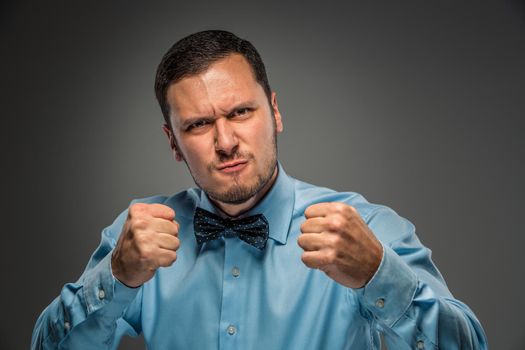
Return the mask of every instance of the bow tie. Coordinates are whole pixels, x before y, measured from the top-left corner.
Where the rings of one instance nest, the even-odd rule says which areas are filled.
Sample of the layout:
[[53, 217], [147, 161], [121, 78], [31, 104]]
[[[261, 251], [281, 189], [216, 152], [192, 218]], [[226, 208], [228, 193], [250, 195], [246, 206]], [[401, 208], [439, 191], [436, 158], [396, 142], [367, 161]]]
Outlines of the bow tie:
[[242, 240], [251, 245], [261, 250], [265, 247], [268, 238], [269, 232], [268, 222], [264, 215], [260, 214], [255, 215], [239, 219], [226, 219], [201, 208], [197, 207], [194, 216], [194, 230], [196, 239], [199, 244], [217, 239], [226, 233], [232, 233], [236, 235]]

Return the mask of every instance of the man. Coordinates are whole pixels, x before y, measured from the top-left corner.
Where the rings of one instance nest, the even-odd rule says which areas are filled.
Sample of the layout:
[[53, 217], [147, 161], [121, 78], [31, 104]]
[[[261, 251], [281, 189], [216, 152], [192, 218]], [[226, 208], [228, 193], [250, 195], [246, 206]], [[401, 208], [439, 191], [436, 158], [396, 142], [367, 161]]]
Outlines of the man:
[[277, 160], [276, 136], [284, 129], [275, 94], [270, 89], [262, 60], [251, 43], [225, 31], [206, 31], [191, 35], [177, 42], [162, 59], [157, 72], [155, 89], [165, 120], [163, 127], [176, 159], [185, 162], [198, 188], [187, 190], [170, 197], [158, 196], [135, 201], [102, 234], [101, 242], [78, 281], [64, 286], [60, 296], [44, 310], [34, 329], [32, 348], [95, 349], [116, 348], [122, 334], [136, 335], [142, 332], [149, 349], [379, 349], [382, 335], [389, 349], [487, 349], [486, 339], [480, 324], [470, 309], [451, 295], [430, 257], [430, 252], [417, 240], [413, 225], [388, 208], [371, 204], [356, 193], [341, 193], [311, 185], [289, 177]]

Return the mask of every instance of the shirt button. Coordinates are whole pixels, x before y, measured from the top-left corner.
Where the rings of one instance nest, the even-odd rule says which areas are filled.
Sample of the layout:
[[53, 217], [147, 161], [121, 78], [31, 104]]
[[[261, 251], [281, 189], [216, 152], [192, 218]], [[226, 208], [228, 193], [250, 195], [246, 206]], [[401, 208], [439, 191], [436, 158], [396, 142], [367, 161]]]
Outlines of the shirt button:
[[382, 309], [384, 307], [385, 301], [383, 298], [380, 298], [375, 301], [375, 306], [378, 308]]
[[236, 327], [232, 325], [229, 325], [227, 328], [227, 333], [230, 335], [234, 335], [236, 332]]
[[240, 273], [240, 269], [239, 268], [235, 266], [235, 267], [232, 268], [231, 272], [234, 278], [235, 277], [239, 277]]
[[98, 294], [98, 298], [102, 300], [103, 299], [105, 298], [105, 291], [103, 289], [99, 289]]
[[419, 340], [419, 342], [418, 340], [416, 344], [417, 348], [418, 349], [424, 349], [424, 342], [422, 340]]
[[70, 328], [70, 323], [67, 321], [64, 322], [64, 327], [67, 332]]

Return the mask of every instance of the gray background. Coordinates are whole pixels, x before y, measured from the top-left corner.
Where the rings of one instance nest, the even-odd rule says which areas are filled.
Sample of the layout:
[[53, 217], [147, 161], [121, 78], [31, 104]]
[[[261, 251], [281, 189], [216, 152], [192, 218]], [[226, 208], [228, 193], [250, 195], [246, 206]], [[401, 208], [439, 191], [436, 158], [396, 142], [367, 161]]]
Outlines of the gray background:
[[[370, 201], [386, 204], [413, 222], [422, 241], [434, 251], [433, 256], [455, 296], [469, 304], [484, 325], [492, 349], [525, 349], [525, 334], [521, 316], [525, 308], [523, 261], [524, 138], [525, 86], [525, 8], [524, 1], [394, 1], [259, 3], [191, 0], [145, 6], [123, 2], [3, 2], [0, 6], [2, 192], [3, 196], [1, 262], [2, 271], [0, 349], [27, 349], [32, 329], [39, 312], [60, 292], [62, 284], [76, 280], [99, 241], [100, 232], [133, 198], [177, 192], [194, 185], [183, 164], [174, 162], [160, 127], [162, 119], [152, 90], [155, 68], [171, 43], [194, 31], [215, 28], [231, 30], [254, 43], [265, 60], [272, 88], [277, 91], [285, 129], [279, 140], [280, 159], [289, 174], [315, 184], [363, 193]], [[121, 348], [140, 348], [140, 341], [126, 341]]]

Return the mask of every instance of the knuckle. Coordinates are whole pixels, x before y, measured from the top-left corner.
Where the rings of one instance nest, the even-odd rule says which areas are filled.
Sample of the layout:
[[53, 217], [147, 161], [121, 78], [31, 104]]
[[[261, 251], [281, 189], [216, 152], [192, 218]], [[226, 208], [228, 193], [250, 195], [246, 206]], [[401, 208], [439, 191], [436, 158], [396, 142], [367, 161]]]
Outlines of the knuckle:
[[344, 226], [344, 222], [343, 221], [339, 216], [335, 216], [329, 221], [328, 226], [329, 230], [332, 231], [337, 231], [341, 230]]
[[337, 203], [333, 203], [333, 210], [335, 213], [342, 214], [345, 212], [347, 205], [344, 204], [339, 202], [335, 202]]
[[147, 205], [143, 203], [133, 203], [129, 208], [129, 214], [132, 216], [142, 213], [145, 211], [146, 211]]
[[304, 217], [308, 219], [310, 217], [309, 212], [310, 214], [310, 209], [308, 208], [306, 208], [304, 212]]
[[175, 223], [174, 227], [173, 225], [173, 229], [172, 233], [176, 235], [178, 235], [180, 229], [180, 225], [177, 223]]
[[177, 255], [176, 252], [168, 252], [166, 255], [161, 258], [158, 259], [158, 265], [161, 267], [168, 267], [172, 265], [176, 260], [177, 259]]
[[142, 261], [147, 261], [151, 260], [153, 253], [152, 249], [148, 246], [139, 246], [138, 249], [139, 255], [139, 259]]
[[360, 215], [358, 211], [353, 207], [349, 206], [347, 211], [346, 218], [347, 216], [348, 220], [353, 221], [360, 218]]
[[304, 236], [302, 235], [300, 235], [297, 240], [297, 244], [301, 247], [303, 247], [304, 243]]
[[304, 215], [307, 219], [308, 218], [312, 216], [312, 212], [314, 209], [315, 204], [309, 206], [305, 209], [304, 214]]
[[309, 267], [313, 267], [312, 261], [311, 260], [306, 253], [304, 253], [301, 255], [301, 259], [304, 264]]
[[303, 222], [300, 226], [300, 231], [303, 232], [304, 232], [307, 224], [307, 221]]
[[179, 248], [180, 246], [180, 241], [179, 239], [175, 237], [174, 244], [175, 250]]
[[170, 207], [166, 205], [162, 204], [156, 204], [156, 208], [160, 209], [158, 211], [163, 213], [163, 215], [174, 217], [175, 215], [175, 211]]
[[338, 248], [342, 243], [342, 239], [340, 236], [336, 235], [333, 235], [328, 238], [329, 246], [333, 248]]
[[337, 256], [336, 252], [333, 250], [331, 250], [327, 252], [324, 258], [324, 262], [326, 265], [333, 264], [336, 262]]
[[140, 248], [144, 247], [149, 244], [149, 238], [147, 234], [143, 233], [138, 233], [140, 234], [136, 234], [134, 238], [135, 238], [135, 244]]
[[146, 220], [143, 218], [135, 218], [133, 219], [132, 220], [131, 225], [133, 229], [145, 229], [147, 226], [147, 220]]

